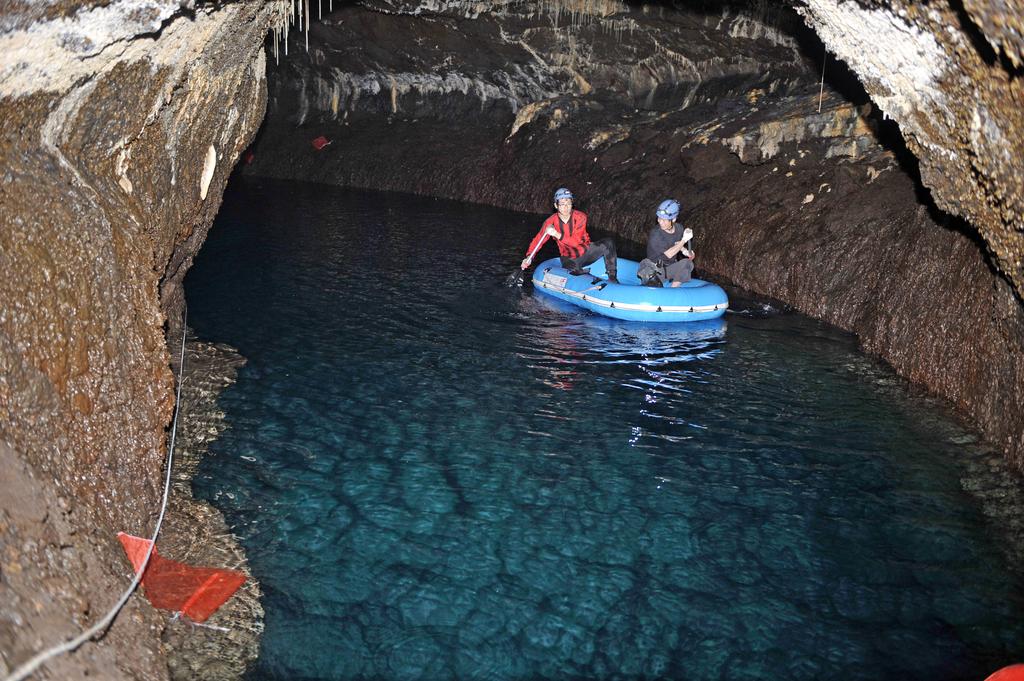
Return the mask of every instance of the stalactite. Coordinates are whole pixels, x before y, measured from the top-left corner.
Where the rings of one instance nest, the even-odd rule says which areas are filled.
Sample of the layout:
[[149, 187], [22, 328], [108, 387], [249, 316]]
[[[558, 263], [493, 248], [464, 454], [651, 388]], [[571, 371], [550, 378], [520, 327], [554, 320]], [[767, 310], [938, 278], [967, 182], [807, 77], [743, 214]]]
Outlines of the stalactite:
[[[280, 43], [283, 35], [287, 35], [288, 12], [287, 3], [291, 0], [277, 0], [271, 4], [275, 5], [276, 9], [273, 21], [271, 27], [274, 42], [273, 51], [276, 63], [280, 63]], [[287, 42], [285, 42], [285, 52], [287, 55]]]

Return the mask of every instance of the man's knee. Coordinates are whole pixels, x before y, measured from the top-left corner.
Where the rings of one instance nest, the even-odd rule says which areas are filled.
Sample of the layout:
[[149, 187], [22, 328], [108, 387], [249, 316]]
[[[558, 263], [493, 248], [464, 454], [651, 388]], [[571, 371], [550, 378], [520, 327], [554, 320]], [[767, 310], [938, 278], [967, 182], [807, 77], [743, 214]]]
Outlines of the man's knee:
[[693, 262], [687, 259], [677, 263], [677, 267], [675, 267], [671, 277], [672, 281], [688, 282], [691, 280], [691, 276], [693, 269]]

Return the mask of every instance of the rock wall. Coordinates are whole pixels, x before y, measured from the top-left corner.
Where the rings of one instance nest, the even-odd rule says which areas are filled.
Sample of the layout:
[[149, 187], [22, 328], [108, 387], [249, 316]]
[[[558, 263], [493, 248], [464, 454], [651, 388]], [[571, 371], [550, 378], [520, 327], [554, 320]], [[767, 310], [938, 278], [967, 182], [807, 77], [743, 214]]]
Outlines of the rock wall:
[[829, 48], [852, 68], [883, 113], [897, 121], [909, 147], [920, 161], [922, 178], [941, 209], [965, 218], [980, 232], [998, 270], [1011, 282], [1019, 298], [1024, 292], [1024, 194], [1019, 170], [1024, 149], [1024, 120], [1019, 113], [1024, 92], [1019, 78], [1022, 62], [1021, 10], [1015, 3], [919, 3], [902, 1], [841, 3], [811, 0], [800, 11]]
[[[970, 273], [982, 284], [977, 302], [968, 312], [988, 312], [982, 322], [995, 346], [1013, 350], [995, 353], [991, 344], [971, 338], [968, 325], [962, 333], [964, 343], [950, 342], [948, 356], [954, 361], [925, 368], [919, 361], [910, 373], [950, 396], [982, 424], [986, 433], [1003, 445], [1019, 469], [1024, 466], [1024, 341], [1019, 320], [1024, 299], [1024, 200], [1020, 170], [1024, 161], [1024, 120], [1019, 113], [1024, 94], [1019, 76], [1022, 66], [1021, 10], [1016, 4], [979, 2], [954, 3], [872, 2], [833, 3], [811, 0], [800, 10], [831, 51], [847, 62], [885, 115], [897, 121], [910, 149], [920, 161], [921, 177], [939, 208], [969, 221], [968, 234], [979, 241], [986, 265]], [[936, 324], [927, 327], [941, 336], [952, 323]], [[958, 267], [951, 276], [967, 274]], [[969, 313], [956, 320], [973, 320]], [[985, 276], [990, 268], [999, 276]]]
[[[242, 2], [188, 8], [178, 2], [118, 0], [111, 2], [20, 4], [6, 10], [0, 23], [0, 432], [1, 490], [35, 489], [33, 510], [18, 509], [17, 498], [0, 492], [0, 571], [0, 674], [19, 665], [39, 649], [62, 641], [103, 616], [130, 580], [131, 572], [113, 532], [151, 533], [160, 502], [167, 431], [175, 404], [168, 349], [181, 335], [182, 278], [215, 216], [232, 164], [254, 135], [265, 111], [264, 35], [283, 10], [280, 3]], [[166, 678], [158, 625], [146, 603], [135, 603], [116, 623], [102, 652], [92, 647], [54, 664], [59, 676]]]

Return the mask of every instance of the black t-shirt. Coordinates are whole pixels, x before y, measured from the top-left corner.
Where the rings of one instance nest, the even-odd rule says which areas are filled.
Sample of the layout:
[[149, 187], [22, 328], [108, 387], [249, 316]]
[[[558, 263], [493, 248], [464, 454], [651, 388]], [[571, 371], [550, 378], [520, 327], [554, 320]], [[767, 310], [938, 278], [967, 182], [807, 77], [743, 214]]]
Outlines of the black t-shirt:
[[664, 254], [668, 249], [672, 247], [682, 238], [683, 228], [674, 222], [673, 227], [674, 232], [668, 233], [659, 226], [655, 227], [649, 234], [647, 249], [647, 258], [655, 262], [666, 261], [673, 261], [677, 258], [667, 258]]

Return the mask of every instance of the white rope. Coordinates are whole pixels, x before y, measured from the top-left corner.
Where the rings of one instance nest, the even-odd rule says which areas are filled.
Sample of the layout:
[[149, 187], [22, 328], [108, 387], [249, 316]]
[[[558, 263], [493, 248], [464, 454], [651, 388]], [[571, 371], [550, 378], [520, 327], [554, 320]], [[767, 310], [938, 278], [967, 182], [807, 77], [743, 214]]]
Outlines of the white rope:
[[194, 628], [204, 628], [224, 632], [231, 632], [229, 628], [212, 625], [196, 622], [190, 619], [186, 613], [185, 615], [182, 611], [178, 611], [171, 619], [172, 622], [181, 621], [190, 625]]
[[4, 681], [21, 681], [38, 670], [44, 664], [59, 655], [75, 650], [85, 642], [107, 628], [130, 597], [138, 585], [151, 557], [165, 514], [169, 493], [177, 422], [180, 409], [180, 400], [184, 360], [185, 343], [187, 328], [187, 303], [183, 315], [181, 352], [174, 418], [172, 428], [172, 433], [167, 462], [167, 472], [161, 511], [148, 549], [142, 564], [131, 583], [118, 602], [101, 621], [77, 637], [39, 653], [8, 676]]

